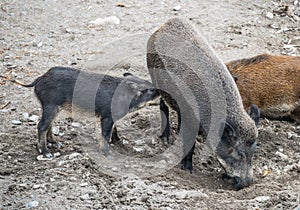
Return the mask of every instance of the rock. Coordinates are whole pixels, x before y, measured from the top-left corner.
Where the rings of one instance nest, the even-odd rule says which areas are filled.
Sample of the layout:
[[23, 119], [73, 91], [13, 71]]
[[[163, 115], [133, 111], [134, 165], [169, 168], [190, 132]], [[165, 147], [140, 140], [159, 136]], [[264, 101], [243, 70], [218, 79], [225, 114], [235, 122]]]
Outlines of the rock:
[[58, 134], [59, 136], [59, 126], [54, 126], [56, 127], [52, 127], [52, 133], [57, 136]]
[[90, 198], [89, 195], [90, 194], [83, 194], [85, 195], [81, 195], [80, 198], [82, 200], [86, 200]]
[[71, 125], [71, 126], [76, 128], [80, 127], [80, 123], [76, 122], [72, 122]]
[[292, 132], [287, 132], [287, 135], [288, 139], [293, 139], [291, 138], [296, 137], [297, 139], [298, 135], [296, 133]]
[[39, 116], [35, 115], [33, 115], [29, 117], [29, 121], [33, 122], [37, 122], [39, 120]]
[[144, 149], [143, 147], [133, 147], [133, 150], [137, 152], [141, 152], [145, 150]]
[[177, 199], [182, 200], [188, 197], [188, 191], [177, 191], [179, 192], [175, 192], [174, 195], [176, 198]]
[[19, 120], [13, 120], [10, 122], [14, 125], [21, 125], [23, 123]]
[[265, 202], [269, 200], [271, 198], [268, 196], [261, 196], [254, 198], [256, 201], [261, 202]]
[[26, 208], [28, 209], [38, 207], [39, 203], [38, 201], [31, 201], [27, 203], [26, 204]]
[[110, 17], [99, 18], [93, 21], [88, 22], [93, 25], [99, 26], [108, 25], [116, 25], [120, 24], [120, 19], [118, 17], [114, 16], [108, 16]]
[[43, 43], [44, 42], [39, 42], [37, 45], [37, 47], [42, 47]]
[[28, 120], [29, 118], [29, 113], [22, 113], [22, 116], [24, 120]]
[[176, 5], [178, 6], [173, 7], [173, 11], [180, 11], [181, 10], [181, 6], [180, 5]]
[[137, 145], [142, 145], [143, 143], [143, 141], [141, 140], [136, 140], [135, 143]]
[[273, 19], [274, 17], [273, 13], [271, 12], [267, 12], [266, 17], [270, 19]]
[[31, 188], [36, 189], [37, 189], [41, 187], [42, 186], [38, 184], [34, 184], [36, 185], [32, 185], [34, 186]]
[[53, 154], [54, 157], [58, 157], [61, 156], [60, 152], [57, 152]]
[[86, 182], [82, 183], [78, 186], [83, 187], [88, 186], [88, 183]]
[[48, 161], [54, 159], [52, 158], [47, 158], [42, 155], [39, 155], [39, 157], [38, 155], [36, 159], [39, 161]]
[[274, 154], [278, 156], [283, 160], [288, 160], [288, 156], [284, 154], [281, 152], [278, 151]]
[[75, 153], [70, 154], [68, 158], [69, 159], [71, 160], [79, 157], [81, 157], [83, 156], [79, 153], [75, 152]]

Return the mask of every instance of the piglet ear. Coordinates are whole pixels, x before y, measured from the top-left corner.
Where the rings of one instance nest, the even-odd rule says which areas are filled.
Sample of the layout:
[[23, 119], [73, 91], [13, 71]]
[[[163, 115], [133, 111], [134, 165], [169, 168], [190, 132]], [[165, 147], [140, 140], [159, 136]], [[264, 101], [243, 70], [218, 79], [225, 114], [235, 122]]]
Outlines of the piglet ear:
[[248, 113], [250, 117], [254, 120], [256, 126], [258, 126], [259, 121], [260, 117], [260, 110], [256, 105], [252, 104], [250, 107], [249, 111]]

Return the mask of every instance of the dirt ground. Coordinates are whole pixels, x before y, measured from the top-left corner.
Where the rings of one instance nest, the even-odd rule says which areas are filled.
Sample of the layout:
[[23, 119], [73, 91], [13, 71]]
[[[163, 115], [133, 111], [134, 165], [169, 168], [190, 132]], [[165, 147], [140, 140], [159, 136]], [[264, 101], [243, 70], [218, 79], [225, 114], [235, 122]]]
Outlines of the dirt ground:
[[[93, 148], [99, 138], [99, 125], [95, 119], [78, 113], [71, 115], [64, 113], [54, 122], [55, 138], [63, 144], [63, 149], [50, 149], [56, 155], [51, 161], [37, 160], [38, 154], [35, 147], [37, 139], [36, 125], [41, 114], [41, 109], [32, 89], [24, 88], [1, 79], [0, 88], [0, 209], [172, 209], [300, 209], [300, 125], [290, 122], [262, 119], [259, 126], [258, 148], [253, 160], [255, 181], [253, 185], [240, 191], [234, 191], [226, 180], [222, 179], [222, 171], [214, 156], [203, 143], [198, 143], [195, 154], [195, 169], [193, 174], [181, 170], [177, 163], [180, 157], [175, 155], [176, 148], [168, 147], [159, 140], [160, 118], [157, 102], [127, 116], [118, 122], [117, 126], [121, 140], [111, 148], [115, 153], [115, 158], [107, 159], [94, 152]], [[266, 52], [277, 54], [299, 55], [300, 45], [300, 1], [231, 0], [195, 1], [171, 0], [158, 2], [147, 0], [143, 1], [131, 0], [126, 1], [80, 0], [53, 1], [47, 0], [10, 1], [0, 0], [0, 73], [28, 83], [54, 66], [66, 66], [97, 71], [102, 71], [117, 75], [123, 72], [130, 72], [145, 78], [149, 78], [145, 64], [145, 45], [148, 35], [171, 17], [182, 17], [188, 19], [204, 36], [224, 61], [247, 57]]]

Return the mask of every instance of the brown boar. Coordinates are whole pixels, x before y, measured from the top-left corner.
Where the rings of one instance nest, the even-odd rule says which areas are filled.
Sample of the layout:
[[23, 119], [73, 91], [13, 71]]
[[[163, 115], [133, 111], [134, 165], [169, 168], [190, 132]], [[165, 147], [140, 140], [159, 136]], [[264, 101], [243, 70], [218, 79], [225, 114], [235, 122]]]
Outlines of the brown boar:
[[273, 119], [292, 119], [300, 123], [300, 56], [278, 56], [267, 54], [262, 54], [254, 57], [227, 62], [226, 65], [229, 71], [238, 78], [236, 82], [244, 104], [246, 110], [251, 104], [255, 104], [261, 109], [261, 116]]

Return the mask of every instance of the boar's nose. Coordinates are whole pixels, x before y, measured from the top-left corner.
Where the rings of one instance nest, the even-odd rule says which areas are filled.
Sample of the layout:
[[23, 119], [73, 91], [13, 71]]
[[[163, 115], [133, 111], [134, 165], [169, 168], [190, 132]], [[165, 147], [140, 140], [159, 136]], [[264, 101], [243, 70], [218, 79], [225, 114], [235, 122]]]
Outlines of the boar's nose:
[[251, 185], [253, 182], [253, 178], [251, 177], [247, 177], [246, 179], [242, 179], [239, 177], [234, 177], [235, 183], [234, 187], [235, 187], [236, 190], [240, 190]]

